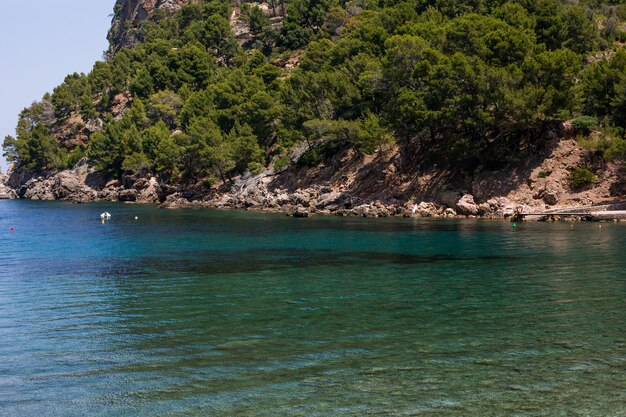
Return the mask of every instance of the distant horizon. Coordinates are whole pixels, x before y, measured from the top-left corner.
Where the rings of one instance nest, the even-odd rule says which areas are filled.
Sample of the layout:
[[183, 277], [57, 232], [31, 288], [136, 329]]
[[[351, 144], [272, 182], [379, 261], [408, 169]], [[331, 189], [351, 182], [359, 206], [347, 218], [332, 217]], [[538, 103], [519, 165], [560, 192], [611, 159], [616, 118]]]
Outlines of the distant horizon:
[[[0, 76], [3, 81], [0, 85], [0, 142], [8, 135], [14, 135], [19, 113], [24, 108], [41, 99], [46, 92], [50, 92], [63, 81], [66, 76], [73, 73], [89, 73], [95, 62], [103, 59], [103, 55], [108, 47], [106, 36], [110, 26], [115, 0], [100, 0], [87, 2], [75, 0], [58, 0], [54, 2], [43, 2], [35, 0], [24, 0], [20, 2], [12, 2], [4, 6], [3, 11], [5, 24], [0, 25], [0, 37], [9, 41], [2, 44], [1, 51], [4, 57], [10, 57], [0, 69]], [[8, 164], [0, 152], [0, 165], [5, 173]]]

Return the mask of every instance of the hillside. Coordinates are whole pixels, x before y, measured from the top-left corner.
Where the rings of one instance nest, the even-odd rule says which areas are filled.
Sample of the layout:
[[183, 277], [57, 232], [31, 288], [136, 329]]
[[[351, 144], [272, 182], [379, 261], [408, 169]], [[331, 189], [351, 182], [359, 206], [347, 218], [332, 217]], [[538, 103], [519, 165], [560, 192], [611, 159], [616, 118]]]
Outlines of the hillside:
[[15, 136], [4, 139], [4, 154], [13, 165], [0, 196], [40, 199], [103, 200], [158, 202], [171, 206], [195, 205], [279, 210], [298, 213], [329, 212], [364, 215], [509, 215], [521, 206], [543, 208], [604, 202], [626, 197], [626, 49], [626, 7], [617, 1], [503, 0], [316, 1], [299, 0], [253, 3], [224, 0], [118, 0], [115, 4], [107, 62], [97, 62], [90, 74], [75, 74], [20, 114]]

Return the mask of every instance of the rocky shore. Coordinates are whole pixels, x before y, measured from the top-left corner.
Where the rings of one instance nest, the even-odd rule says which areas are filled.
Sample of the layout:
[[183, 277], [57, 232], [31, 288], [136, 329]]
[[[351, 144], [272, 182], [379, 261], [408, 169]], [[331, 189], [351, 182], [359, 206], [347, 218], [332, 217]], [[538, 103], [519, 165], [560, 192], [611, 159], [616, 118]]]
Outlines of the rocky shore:
[[434, 201], [401, 200], [392, 198], [377, 198], [373, 196], [363, 199], [340, 187], [322, 186], [316, 185], [291, 191], [286, 188], [274, 185], [277, 174], [269, 173], [238, 178], [230, 185], [211, 190], [201, 186], [176, 187], [160, 182], [157, 177], [144, 175], [124, 176], [119, 180], [106, 180], [84, 161], [73, 169], [31, 178], [25, 177], [11, 170], [0, 178], [0, 199], [61, 200], [79, 203], [110, 201], [133, 203], [158, 204], [161, 208], [206, 208], [252, 210], [284, 213], [296, 217], [308, 217], [315, 214], [382, 218], [387, 217], [466, 218], [510, 219], [529, 208], [504, 197], [494, 197], [478, 204], [472, 194], [448, 191], [443, 193]]
[[[623, 164], [606, 165], [592, 187], [584, 190], [572, 190], [568, 183], [570, 169], [584, 161], [585, 153], [573, 139], [556, 140], [544, 156], [495, 171], [479, 169], [472, 173], [434, 166], [430, 169], [422, 167], [416, 175], [411, 166], [402, 166], [400, 152], [391, 152], [374, 157], [345, 153], [319, 166], [307, 168], [294, 166], [275, 173], [271, 167], [256, 175], [249, 174], [235, 178], [225, 184], [208, 186], [202, 181], [192, 183], [170, 184], [148, 172], [125, 175], [118, 179], [111, 179], [98, 172], [84, 158], [72, 169], [54, 173], [27, 174], [13, 168], [0, 177], [0, 199], [62, 200], [80, 203], [103, 201], [156, 204], [164, 208], [202, 207], [280, 212], [297, 217], [306, 217], [318, 214], [348, 216], [379, 217], [405, 216], [409, 217], [518, 219], [521, 213], [554, 213], [549, 216], [530, 216], [532, 220], [577, 219], [586, 220], [584, 216], [559, 216], [557, 212], [564, 209], [586, 207], [626, 200], [626, 178]], [[608, 215], [588, 218], [603, 220], [620, 219], [624, 217]]]
[[316, 185], [291, 191], [286, 188], [272, 186], [276, 174], [266, 173], [238, 178], [231, 184], [215, 191], [197, 185], [185, 187], [163, 184], [157, 177], [144, 175], [124, 176], [119, 180], [106, 180], [84, 161], [73, 169], [30, 178], [12, 170], [0, 177], [0, 199], [61, 200], [79, 203], [102, 201], [115, 201], [133, 203], [158, 204], [163, 208], [202, 207], [224, 209], [235, 209], [280, 212], [297, 217], [307, 217], [314, 214], [373, 217], [407, 216], [440, 218], [467, 217], [508, 218], [523, 208], [504, 198], [493, 198], [481, 204], [476, 203], [472, 195], [466, 194], [445, 193], [439, 201], [421, 201], [386, 198], [377, 199], [375, 195], [365, 199], [353, 195], [349, 190], [338, 187]]

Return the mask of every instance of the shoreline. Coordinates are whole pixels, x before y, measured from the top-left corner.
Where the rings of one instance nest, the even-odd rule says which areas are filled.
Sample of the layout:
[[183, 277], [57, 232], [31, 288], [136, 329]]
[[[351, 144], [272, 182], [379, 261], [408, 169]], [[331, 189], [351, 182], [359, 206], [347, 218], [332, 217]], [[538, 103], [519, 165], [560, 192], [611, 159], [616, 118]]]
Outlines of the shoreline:
[[[411, 178], [401, 181], [393, 175], [380, 176], [378, 171], [367, 171], [362, 178], [357, 175], [369, 165], [362, 163], [358, 169], [331, 170], [325, 174], [319, 170], [293, 168], [276, 172], [271, 167], [255, 175], [249, 174], [236, 177], [226, 183], [213, 185], [199, 180], [182, 183], [171, 183], [150, 172], [126, 174], [115, 180], [97, 171], [84, 158], [72, 169], [55, 172], [25, 173], [11, 166], [6, 174], [0, 174], [0, 199], [55, 200], [77, 203], [100, 202], [115, 202], [155, 204], [162, 208], [200, 208], [233, 209], [283, 214], [303, 218], [318, 215], [326, 215], [377, 218], [396, 217], [445, 219], [484, 219], [518, 221], [626, 221], [626, 201], [621, 193], [612, 193], [607, 188], [607, 180], [596, 188], [576, 193], [555, 192], [556, 186], [566, 181], [565, 176], [558, 181], [555, 174], [550, 175], [555, 181], [546, 184], [546, 179], [525, 182], [518, 187], [502, 186], [504, 180], [496, 176], [463, 183], [447, 179], [434, 188], [436, 181], [428, 176]], [[560, 143], [569, 149], [572, 143]]]
[[[521, 216], [517, 214], [510, 216], [503, 216], [494, 214], [482, 215], [470, 215], [452, 214], [449, 208], [441, 207], [443, 214], [426, 215], [404, 211], [404, 207], [396, 207], [395, 211], [382, 211], [365, 212], [362, 205], [352, 209], [303, 211], [300, 206], [293, 210], [285, 210], [281, 208], [259, 207], [236, 207], [228, 206], [214, 200], [190, 200], [178, 199], [172, 202], [128, 201], [98, 199], [87, 201], [79, 201], [71, 198], [57, 199], [31, 199], [19, 198], [0, 198], [0, 201], [21, 201], [60, 202], [70, 204], [102, 204], [109, 203], [153, 206], [157, 208], [174, 210], [183, 209], [209, 209], [221, 211], [251, 212], [265, 214], [274, 214], [297, 218], [322, 217], [356, 217], [373, 219], [384, 218], [434, 220], [463, 220], [523, 222], [563, 222], [567, 223], [586, 222], [600, 222], [609, 223], [626, 222], [626, 210], [608, 210], [576, 214], [569, 213], [561, 214], [557, 212], [553, 213], [536, 214]], [[622, 205], [626, 203], [620, 202], [615, 205]], [[595, 206], [589, 206], [590, 210]], [[566, 206], [563, 210], [567, 210]]]

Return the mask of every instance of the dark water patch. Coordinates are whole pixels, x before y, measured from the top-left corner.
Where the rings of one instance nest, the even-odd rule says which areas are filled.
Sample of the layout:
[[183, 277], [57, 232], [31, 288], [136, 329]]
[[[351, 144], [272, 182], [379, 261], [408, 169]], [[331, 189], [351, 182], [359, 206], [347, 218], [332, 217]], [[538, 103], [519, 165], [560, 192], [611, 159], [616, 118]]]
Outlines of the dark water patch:
[[489, 262], [513, 262], [518, 258], [511, 256], [486, 255], [482, 256], [459, 256], [443, 254], [435, 255], [421, 255], [406, 253], [367, 252], [357, 251], [305, 250], [294, 248], [279, 248], [275, 249], [251, 249], [238, 252], [213, 250], [213, 251], [200, 250], [195, 252], [193, 258], [168, 258], [145, 257], [138, 259], [127, 259], [104, 262], [100, 263], [95, 270], [100, 270], [99, 275], [113, 278], [120, 277], [146, 278], [154, 274], [163, 275], [164, 273], [209, 275], [216, 274], [237, 274], [249, 272], [257, 272], [296, 268], [320, 268], [335, 267], [340, 269], [363, 263], [411, 265], [453, 263], [460, 264], [467, 264]]

